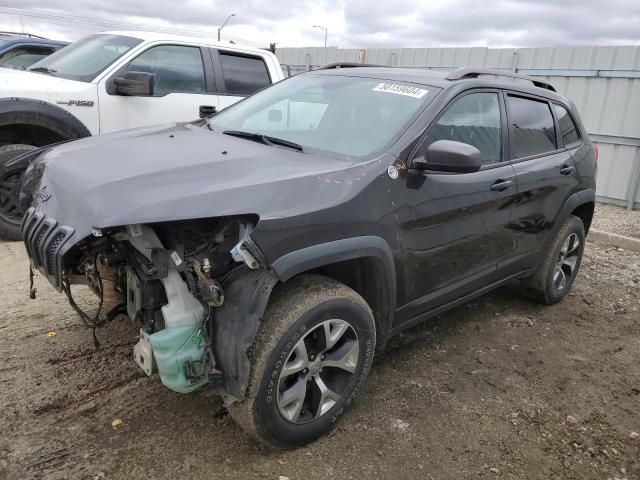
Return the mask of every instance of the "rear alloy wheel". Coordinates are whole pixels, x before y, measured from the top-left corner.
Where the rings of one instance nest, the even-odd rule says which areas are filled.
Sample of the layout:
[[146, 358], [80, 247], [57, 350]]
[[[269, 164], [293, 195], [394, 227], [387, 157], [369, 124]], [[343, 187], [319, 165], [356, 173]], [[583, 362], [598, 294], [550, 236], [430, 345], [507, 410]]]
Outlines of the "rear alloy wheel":
[[577, 266], [580, 259], [581, 243], [577, 233], [571, 233], [564, 242], [561, 248], [554, 268], [552, 282], [557, 291], [561, 291], [566, 287], [568, 283], [572, 281], [577, 271]]
[[302, 275], [275, 290], [261, 322], [260, 329], [250, 352], [251, 370], [249, 383], [244, 401], [230, 405], [229, 410], [234, 419], [251, 435], [263, 443], [276, 448], [291, 448], [306, 444], [329, 432], [339, 418], [350, 406], [357, 393], [363, 388], [373, 358], [375, 347], [375, 325], [371, 310], [361, 296], [351, 289], [331, 279], [316, 275]]
[[562, 226], [555, 239], [551, 242], [541, 265], [531, 278], [520, 281], [521, 290], [527, 296], [541, 303], [552, 304], [559, 302], [568, 294], [580, 268], [584, 249], [585, 235], [584, 228], [581, 218], [571, 215]]
[[26, 167], [23, 163], [19, 163], [9, 168], [4, 168], [7, 163], [18, 156], [39, 148], [34, 146], [22, 144], [13, 144], [0, 147], [0, 238], [16, 241], [21, 239], [21, 234], [20, 230], [23, 213], [19, 206], [19, 193], [20, 183]]

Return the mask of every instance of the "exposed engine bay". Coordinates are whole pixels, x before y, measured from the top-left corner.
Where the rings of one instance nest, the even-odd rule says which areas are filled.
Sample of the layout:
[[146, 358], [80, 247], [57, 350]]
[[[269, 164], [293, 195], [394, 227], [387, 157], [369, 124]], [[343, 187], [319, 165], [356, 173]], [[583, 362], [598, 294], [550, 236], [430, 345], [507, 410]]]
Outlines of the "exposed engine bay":
[[[238, 276], [259, 268], [258, 251], [249, 240], [249, 235], [258, 219], [252, 216], [181, 221], [142, 225], [135, 225], [104, 231], [97, 229], [65, 255], [62, 288], [73, 307], [88, 327], [95, 329], [104, 325], [119, 314], [125, 314], [132, 320], [140, 323], [140, 338], [134, 349], [134, 360], [148, 376], [157, 370], [164, 385], [177, 392], [188, 393], [208, 383], [220, 382], [222, 392], [226, 393], [222, 371], [217, 359], [214, 318], [216, 311], [225, 305], [225, 285]], [[71, 284], [87, 284], [100, 300], [97, 314], [90, 316], [77, 305], [71, 291]], [[232, 390], [243, 392], [243, 385]]]

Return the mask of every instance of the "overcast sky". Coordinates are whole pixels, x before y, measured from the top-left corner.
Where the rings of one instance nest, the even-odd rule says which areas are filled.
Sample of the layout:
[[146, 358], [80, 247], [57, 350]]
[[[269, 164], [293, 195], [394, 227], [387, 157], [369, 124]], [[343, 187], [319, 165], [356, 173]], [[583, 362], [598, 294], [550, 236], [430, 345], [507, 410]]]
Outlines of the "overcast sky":
[[[153, 26], [215, 32], [216, 27], [231, 13], [237, 14], [225, 28], [224, 34], [261, 43], [277, 42], [279, 46], [321, 46], [324, 41], [324, 33], [312, 25], [328, 26], [328, 45], [346, 47], [516, 46], [640, 44], [640, 0], [421, 0], [234, 0], [24, 0], [0, 1], [0, 30], [23, 30], [55, 38], [73, 40], [92, 32], [114, 29], [103, 26], [49, 20], [29, 16], [34, 13], [50, 12], [67, 19], [74, 15], [116, 22], [128, 22]], [[9, 14], [6, 6], [30, 10], [20, 15]]]

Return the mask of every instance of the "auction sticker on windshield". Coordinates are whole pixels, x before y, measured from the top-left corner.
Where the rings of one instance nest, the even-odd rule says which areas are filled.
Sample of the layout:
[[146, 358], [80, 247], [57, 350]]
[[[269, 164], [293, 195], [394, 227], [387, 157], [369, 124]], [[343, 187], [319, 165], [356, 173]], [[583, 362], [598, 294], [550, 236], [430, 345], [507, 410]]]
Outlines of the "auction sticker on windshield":
[[428, 93], [428, 90], [417, 87], [399, 84], [391, 83], [380, 83], [372, 89], [373, 91], [390, 93], [413, 97], [416, 98], [421, 98]]

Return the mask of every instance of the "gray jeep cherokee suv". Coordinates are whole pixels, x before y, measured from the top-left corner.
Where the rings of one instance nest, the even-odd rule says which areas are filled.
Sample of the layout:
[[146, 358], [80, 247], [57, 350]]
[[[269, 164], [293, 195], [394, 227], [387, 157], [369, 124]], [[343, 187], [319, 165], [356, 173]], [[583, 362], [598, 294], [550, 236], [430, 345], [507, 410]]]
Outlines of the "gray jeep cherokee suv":
[[[206, 386], [222, 396], [231, 414], [252, 436], [280, 449], [304, 444], [329, 431], [362, 389], [374, 357], [391, 335], [504, 284], [516, 282], [525, 294], [550, 305], [565, 298], [578, 272], [593, 211], [597, 154], [572, 103], [538, 80], [498, 71], [463, 69], [444, 74], [425, 70], [369, 67], [347, 68], [339, 65], [287, 79], [246, 99], [207, 120], [141, 129], [83, 139], [33, 153], [20, 196], [27, 211], [21, 228], [31, 262], [68, 300], [89, 328], [101, 328], [120, 312], [142, 326], [133, 358], [148, 375], [156, 371], [167, 388], [186, 393]], [[87, 284], [99, 298], [98, 312], [84, 312], [74, 301], [71, 285]]]

